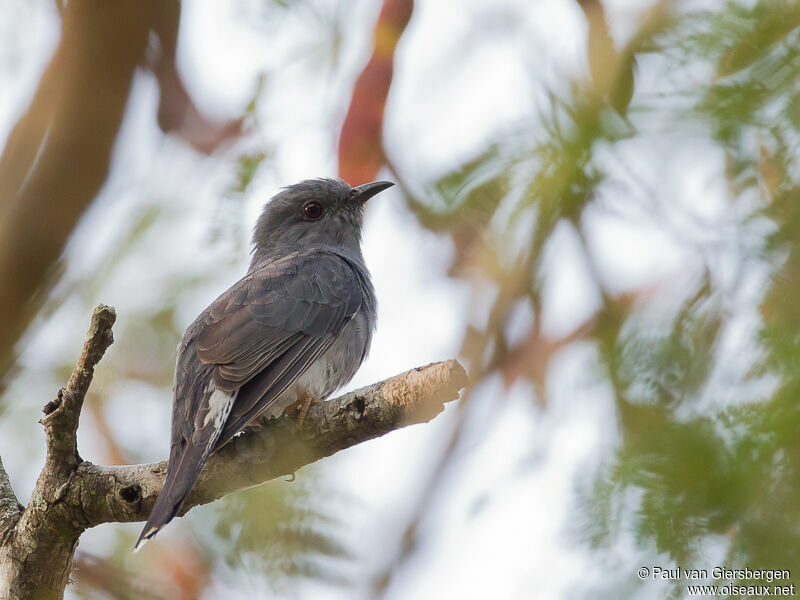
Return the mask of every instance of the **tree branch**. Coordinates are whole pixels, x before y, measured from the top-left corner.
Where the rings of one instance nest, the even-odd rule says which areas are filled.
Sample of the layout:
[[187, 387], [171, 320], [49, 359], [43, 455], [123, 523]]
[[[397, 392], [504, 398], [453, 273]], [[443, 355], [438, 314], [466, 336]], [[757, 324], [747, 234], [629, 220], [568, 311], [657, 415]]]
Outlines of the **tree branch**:
[[59, 390], [57, 398], [47, 404], [42, 411], [46, 414], [40, 421], [44, 426], [46, 434], [47, 455], [45, 465], [36, 486], [43, 495], [50, 489], [52, 481], [61, 481], [70, 474], [81, 461], [77, 448], [77, 431], [80, 414], [86, 394], [91, 383], [95, 367], [113, 341], [112, 327], [116, 319], [116, 314], [113, 308], [100, 304], [93, 313], [91, 325], [80, 356], [65, 388]]
[[0, 460], [0, 544], [3, 544], [9, 532], [12, 531], [18, 520], [22, 511], [22, 508], [17, 499], [1, 459]]
[[[71, 570], [72, 558], [80, 536], [86, 529], [103, 523], [145, 521], [165, 480], [166, 462], [127, 466], [100, 466], [82, 461], [77, 452], [76, 434], [81, 407], [96, 366], [113, 339], [111, 328], [116, 317], [113, 308], [101, 305], [96, 308], [83, 350], [67, 385], [47, 407], [42, 422], [46, 429], [47, 459], [28, 506], [0, 543], [0, 599], [61, 598]], [[467, 382], [467, 374], [458, 362], [452, 360], [421, 367], [311, 407], [301, 427], [295, 419], [285, 416], [244, 432], [212, 457], [182, 509], [182, 515], [195, 506], [208, 503], [227, 494], [279, 477], [338, 451], [411, 424], [427, 422], [441, 412], [445, 402], [456, 399]], [[14, 497], [0, 462], [0, 510], [11, 504], [1, 500]]]
[[[301, 428], [290, 416], [271, 421], [258, 430], [246, 432], [214, 455], [207, 465], [182, 510], [183, 515], [193, 507], [210, 502], [230, 493], [294, 472], [301, 467], [346, 448], [410, 424], [427, 422], [443, 410], [443, 402], [455, 399], [466, 381], [466, 374], [458, 362], [450, 360], [418, 368], [312, 407]], [[77, 469], [81, 480], [94, 494], [80, 494], [80, 503], [90, 526], [108, 522], [140, 521], [146, 518], [163, 484], [166, 471], [166, 462], [143, 465], [104, 467], [85, 462]]]
[[[196, 506], [208, 503], [235, 491], [254, 486], [275, 478], [293, 473], [301, 467], [349, 447], [411, 424], [427, 422], [443, 410], [444, 403], [455, 399], [466, 382], [466, 373], [458, 362], [451, 360], [415, 369], [312, 407], [300, 427], [294, 418], [285, 417], [270, 422], [256, 431], [247, 431], [212, 456], [183, 507], [181, 515]], [[87, 519], [89, 527], [108, 522], [121, 522], [145, 520], [163, 484], [166, 472], [166, 462], [128, 466], [98, 466], [84, 461], [77, 470], [82, 486], [75, 497]]]
[[81, 460], [77, 451], [77, 430], [81, 408], [93, 376], [94, 368], [113, 341], [111, 329], [116, 317], [113, 307], [101, 305], [95, 309], [83, 349], [66, 387], [59, 391], [57, 398], [44, 407], [45, 416], [39, 421], [45, 426], [47, 449], [45, 464], [34, 488], [30, 502], [19, 517], [12, 530], [7, 532], [0, 544], [0, 598], [60, 598], [68, 580], [73, 555], [79, 536], [87, 526], [85, 519], [64, 500], [75, 481], [75, 471]]

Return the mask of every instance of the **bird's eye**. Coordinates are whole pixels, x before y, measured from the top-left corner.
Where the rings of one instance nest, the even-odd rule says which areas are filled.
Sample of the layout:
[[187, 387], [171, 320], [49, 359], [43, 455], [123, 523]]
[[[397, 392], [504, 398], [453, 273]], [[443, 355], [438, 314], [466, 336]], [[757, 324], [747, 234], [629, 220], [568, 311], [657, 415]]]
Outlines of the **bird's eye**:
[[310, 220], [317, 220], [322, 216], [323, 212], [323, 208], [318, 202], [313, 201], [306, 203], [303, 207], [303, 214], [305, 219]]

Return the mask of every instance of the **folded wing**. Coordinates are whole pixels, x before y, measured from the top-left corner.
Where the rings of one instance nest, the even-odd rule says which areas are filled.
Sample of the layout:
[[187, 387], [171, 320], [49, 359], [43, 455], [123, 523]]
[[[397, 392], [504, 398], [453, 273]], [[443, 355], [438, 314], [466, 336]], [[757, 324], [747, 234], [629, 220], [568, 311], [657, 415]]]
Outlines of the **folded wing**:
[[166, 482], [140, 538], [140, 542], [152, 536], [176, 515], [212, 451], [226, 443], [251, 421], [272, 407], [281, 394], [301, 377], [308, 367], [330, 347], [362, 305], [362, 294], [357, 273], [345, 259], [332, 252], [318, 250], [288, 255], [250, 273], [215, 300], [188, 329], [179, 351], [173, 407], [172, 442]]

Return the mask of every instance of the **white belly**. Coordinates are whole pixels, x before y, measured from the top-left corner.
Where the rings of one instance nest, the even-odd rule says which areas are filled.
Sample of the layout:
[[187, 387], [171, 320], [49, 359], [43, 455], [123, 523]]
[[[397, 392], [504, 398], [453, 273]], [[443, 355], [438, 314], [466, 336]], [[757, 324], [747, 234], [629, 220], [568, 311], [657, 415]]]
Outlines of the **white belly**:
[[360, 365], [366, 352], [369, 336], [360, 335], [360, 331], [367, 326], [365, 318], [359, 312], [345, 328], [342, 333], [329, 349], [308, 368], [295, 383], [282, 394], [263, 415], [269, 418], [281, 416], [286, 409], [303, 397], [309, 397], [314, 401], [320, 401], [325, 399], [352, 379]]

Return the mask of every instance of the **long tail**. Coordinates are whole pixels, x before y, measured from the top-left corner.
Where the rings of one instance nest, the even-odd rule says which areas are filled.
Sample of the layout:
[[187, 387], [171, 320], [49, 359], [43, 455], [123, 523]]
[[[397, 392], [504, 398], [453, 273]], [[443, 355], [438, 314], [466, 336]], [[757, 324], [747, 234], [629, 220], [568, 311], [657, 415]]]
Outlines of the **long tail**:
[[134, 548], [134, 552], [138, 551], [142, 546], [175, 517], [199, 476], [210, 454], [211, 447], [200, 446], [189, 443], [181, 451], [174, 464], [168, 464], [167, 476], [163, 487]]

